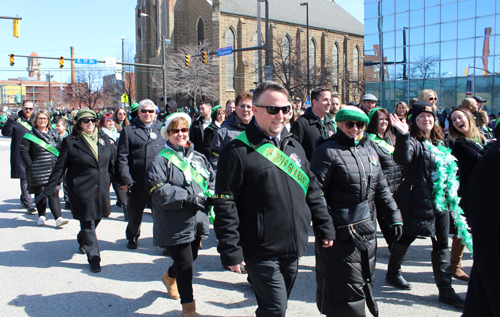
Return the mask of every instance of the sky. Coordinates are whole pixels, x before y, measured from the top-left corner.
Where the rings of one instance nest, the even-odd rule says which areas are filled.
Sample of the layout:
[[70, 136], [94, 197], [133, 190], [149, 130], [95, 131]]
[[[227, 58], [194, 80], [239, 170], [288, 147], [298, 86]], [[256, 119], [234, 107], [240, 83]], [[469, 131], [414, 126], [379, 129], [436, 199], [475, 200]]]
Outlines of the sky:
[[[13, 20], [0, 19], [0, 43], [0, 57], [0, 80], [5, 80], [9, 78], [27, 77], [27, 58], [15, 57], [15, 64], [12, 68], [9, 64], [9, 54], [22, 55], [29, 55], [34, 51], [40, 56], [70, 58], [70, 47], [74, 45], [76, 58], [92, 58], [104, 61], [107, 56], [121, 59], [122, 49], [122, 42], [121, 37], [125, 35], [125, 44], [130, 52], [135, 52], [135, 8], [138, 0], [89, 0], [85, 1], [37, 0], [0, 0], [0, 15], [10, 17], [18, 16], [22, 18], [20, 38], [13, 38]], [[42, 59], [42, 73], [51, 72], [54, 76], [53, 80], [67, 82], [70, 77], [70, 61], [65, 61], [64, 68], [60, 70], [58, 60]], [[335, 2], [363, 23], [363, 0], [336, 0]], [[106, 72], [113, 73], [113, 69], [107, 67]], [[285, 0], [269, 0], [273, 1], [287, 1]], [[104, 64], [97, 64], [104, 68]], [[44, 81], [46, 76], [41, 76]]]

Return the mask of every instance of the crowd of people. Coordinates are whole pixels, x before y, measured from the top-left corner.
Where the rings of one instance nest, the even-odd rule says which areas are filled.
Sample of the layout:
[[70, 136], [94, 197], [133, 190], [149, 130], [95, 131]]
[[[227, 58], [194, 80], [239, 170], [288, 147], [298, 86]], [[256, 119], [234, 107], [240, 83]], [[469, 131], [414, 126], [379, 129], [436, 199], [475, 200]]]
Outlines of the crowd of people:
[[[21, 203], [29, 214], [38, 212], [38, 225], [45, 225], [47, 201], [58, 228], [70, 222], [62, 217], [59, 190], [63, 189], [66, 206], [81, 225], [77, 236], [78, 250], [87, 256], [91, 272], [101, 272], [101, 258], [96, 229], [102, 219], [110, 214], [110, 186], [115, 189], [117, 206], [122, 208], [127, 224], [125, 234], [128, 250], [138, 248], [144, 209], [149, 205], [153, 215], [153, 244], [162, 248], [174, 261], [161, 278], [171, 299], [180, 299], [183, 317], [198, 316], [193, 291], [193, 263], [213, 221], [222, 265], [231, 271], [247, 274], [258, 303], [256, 316], [285, 316], [289, 297], [298, 273], [299, 258], [306, 249], [311, 223], [315, 234], [316, 282], [316, 299], [318, 310], [328, 316], [365, 316], [365, 305], [374, 317], [380, 314], [373, 292], [377, 245], [377, 222], [390, 251], [386, 282], [401, 290], [411, 290], [412, 286], [403, 276], [404, 257], [417, 237], [430, 237], [432, 243], [431, 262], [440, 301], [464, 310], [464, 316], [477, 316], [478, 305], [482, 316], [500, 314], [500, 310], [491, 294], [495, 286], [482, 269], [492, 271], [490, 246], [498, 239], [490, 232], [483, 232], [485, 213], [495, 218], [494, 211], [477, 189], [494, 192], [499, 185], [483, 176], [500, 173], [486, 164], [497, 157], [499, 128], [481, 108], [486, 101], [482, 97], [465, 98], [458, 107], [449, 107], [450, 114], [439, 104], [436, 92], [426, 88], [413, 100], [396, 102], [392, 113], [372, 94], [364, 94], [360, 104], [341, 105], [339, 97], [326, 88], [315, 88], [311, 94], [311, 107], [304, 108], [299, 98], [292, 99], [283, 85], [266, 80], [252, 92], [242, 92], [223, 106], [203, 101], [194, 109], [179, 108], [174, 100], [161, 110], [148, 98], [130, 106], [129, 113], [123, 108], [98, 112], [88, 109], [52, 113], [36, 109], [31, 101], [25, 101], [21, 110], [11, 115], [2, 127], [3, 136], [11, 136], [11, 177], [20, 179]], [[461, 259], [466, 247], [472, 252], [473, 240], [475, 260], [470, 278], [461, 268]], [[452, 277], [470, 282], [466, 301], [452, 289]]]

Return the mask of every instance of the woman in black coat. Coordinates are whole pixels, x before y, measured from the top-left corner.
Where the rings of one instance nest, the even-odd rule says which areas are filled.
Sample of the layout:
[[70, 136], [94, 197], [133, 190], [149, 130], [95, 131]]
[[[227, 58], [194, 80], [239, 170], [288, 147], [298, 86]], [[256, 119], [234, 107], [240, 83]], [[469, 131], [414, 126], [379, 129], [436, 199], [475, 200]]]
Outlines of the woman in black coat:
[[226, 117], [226, 113], [219, 104], [212, 109], [211, 117], [212, 121], [210, 125], [204, 130], [204, 136], [203, 141], [204, 139], [203, 154], [210, 160], [211, 152], [211, 146], [214, 136], [217, 132], [221, 125], [224, 121]]
[[[189, 140], [188, 129], [191, 123], [190, 117], [184, 113], [174, 113], [166, 118], [165, 124], [161, 130], [161, 134], [167, 141], [165, 147], [148, 166], [145, 177], [153, 205], [153, 226], [154, 245], [167, 246], [173, 261], [172, 265], [163, 276], [162, 280], [167, 288], [169, 297], [173, 299], [180, 299], [183, 307], [182, 316], [199, 316], [196, 312], [192, 283], [193, 271], [193, 263], [197, 257], [201, 239], [207, 239], [209, 231], [208, 205], [207, 198], [211, 196], [210, 191], [214, 189], [215, 175], [207, 158], [194, 150], [194, 145]], [[178, 162], [184, 163], [187, 169], [183, 170]]]
[[99, 134], [96, 125], [97, 117], [94, 111], [87, 109], [80, 109], [75, 118], [76, 122], [72, 134], [64, 139], [60, 154], [48, 183], [43, 192], [46, 197], [53, 194], [57, 185], [61, 180], [66, 171], [66, 176], [65, 180], [71, 205], [71, 210], [74, 218], [80, 221], [81, 230], [77, 236], [77, 240], [80, 246], [80, 252], [86, 253], [92, 273], [101, 272], [99, 247], [95, 231], [102, 217], [107, 217], [110, 213], [110, 197], [109, 193], [110, 183], [110, 174], [113, 170], [113, 164], [110, 140], [106, 135]]
[[312, 155], [311, 170], [316, 176], [324, 193], [336, 230], [335, 242], [331, 248], [322, 247], [321, 239], [317, 239], [315, 245], [316, 257], [317, 305], [320, 312], [329, 316], [365, 316], [365, 302], [373, 316], [378, 316], [378, 309], [373, 293], [376, 247], [376, 234], [375, 205], [379, 212], [383, 212], [393, 231], [396, 242], [402, 234], [402, 221], [400, 213], [389, 189], [374, 147], [367, 134], [362, 133], [368, 118], [362, 110], [353, 106], [346, 106], [337, 113], [336, 118], [338, 125], [337, 133], [318, 146]]
[[[435, 281], [439, 291], [439, 301], [463, 308], [464, 300], [457, 295], [451, 286], [450, 258], [448, 242], [449, 224], [449, 209], [447, 204], [438, 204], [443, 195], [450, 197], [455, 194], [452, 188], [446, 187], [441, 195], [433, 195], [437, 184], [450, 184], [446, 181], [457, 175], [442, 174], [441, 164], [454, 159], [443, 146], [444, 138], [442, 130], [435, 122], [435, 111], [431, 104], [423, 99], [414, 103], [411, 112], [410, 127], [392, 113], [390, 117], [391, 123], [397, 130], [394, 160], [404, 168], [405, 176], [394, 196], [403, 216], [403, 235], [400, 240], [394, 243], [391, 250], [386, 277], [387, 282], [403, 290], [409, 290], [412, 286], [401, 276], [401, 264], [409, 246], [419, 236], [431, 237], [433, 248], [431, 255]], [[436, 182], [433, 177], [439, 178]]]
[[[469, 202], [468, 187], [469, 179], [473, 169], [484, 153], [484, 148], [487, 143], [486, 139], [475, 125], [475, 121], [470, 112], [461, 108], [455, 108], [450, 114], [450, 118], [451, 124], [449, 128], [449, 139], [453, 142], [452, 155], [455, 156], [458, 162], [460, 186], [457, 194], [461, 197], [460, 204], [466, 219], [469, 215]], [[451, 274], [456, 278], [461, 280], [468, 281], [469, 277], [461, 268], [461, 261], [465, 246], [457, 234], [457, 229], [452, 230], [455, 234], [452, 241], [451, 252]]]
[[[28, 134], [26, 134], [21, 142], [20, 150], [20, 154], [26, 167], [29, 194], [35, 194], [36, 199], [42, 192], [44, 187], [47, 183], [51, 174], [59, 153], [60, 143], [55, 131], [50, 128], [50, 114], [45, 110], [36, 113], [33, 120], [33, 130]], [[59, 199], [59, 192], [60, 186], [57, 186], [52, 195], [48, 197], [49, 206], [58, 227], [68, 224], [68, 220], [61, 217], [61, 207]], [[46, 220], [46, 201], [36, 204], [39, 217], [37, 224], [40, 226], [44, 225]]]

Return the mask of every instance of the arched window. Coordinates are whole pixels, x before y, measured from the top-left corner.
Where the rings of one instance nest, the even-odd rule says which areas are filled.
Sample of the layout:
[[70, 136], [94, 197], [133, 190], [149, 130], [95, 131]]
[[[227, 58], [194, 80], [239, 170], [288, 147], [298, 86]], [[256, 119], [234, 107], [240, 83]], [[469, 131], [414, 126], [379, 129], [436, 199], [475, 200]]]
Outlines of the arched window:
[[[235, 72], [235, 54], [231, 54], [226, 56], [226, 89], [230, 90], [234, 90], [235, 88], [234, 82]], [[231, 30], [233, 29], [228, 29], [225, 35], [226, 45], [227, 46], [232, 46], [234, 50], [235, 38], [234, 32]]]
[[338, 74], [339, 66], [339, 52], [338, 43], [335, 42], [332, 47], [332, 78], [333, 86], [336, 87], [337, 91], [338, 91], [338, 80], [339, 72]]
[[353, 73], [353, 77], [356, 81], [358, 79], [359, 75], [359, 51], [357, 46], [355, 46], [353, 50], [353, 65], [352, 69]]
[[198, 43], [203, 42], [204, 40], [204, 23], [202, 18], [200, 17], [199, 17], [197, 26], [198, 38]]
[[310, 40], [309, 47], [309, 63], [310, 69], [314, 68], [316, 65], [316, 42], [314, 38]]

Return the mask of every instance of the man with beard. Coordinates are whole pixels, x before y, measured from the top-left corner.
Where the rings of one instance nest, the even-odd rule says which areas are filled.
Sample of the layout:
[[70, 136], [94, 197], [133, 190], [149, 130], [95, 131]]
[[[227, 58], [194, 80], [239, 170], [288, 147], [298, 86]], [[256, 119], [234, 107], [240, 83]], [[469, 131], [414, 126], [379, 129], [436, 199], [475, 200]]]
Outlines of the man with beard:
[[337, 95], [333, 95], [331, 101], [331, 105], [329, 113], [329, 116], [331, 120], [334, 125], [334, 132], [335, 134], [337, 130], [336, 117], [337, 112], [340, 110], [340, 100], [338, 96]]

